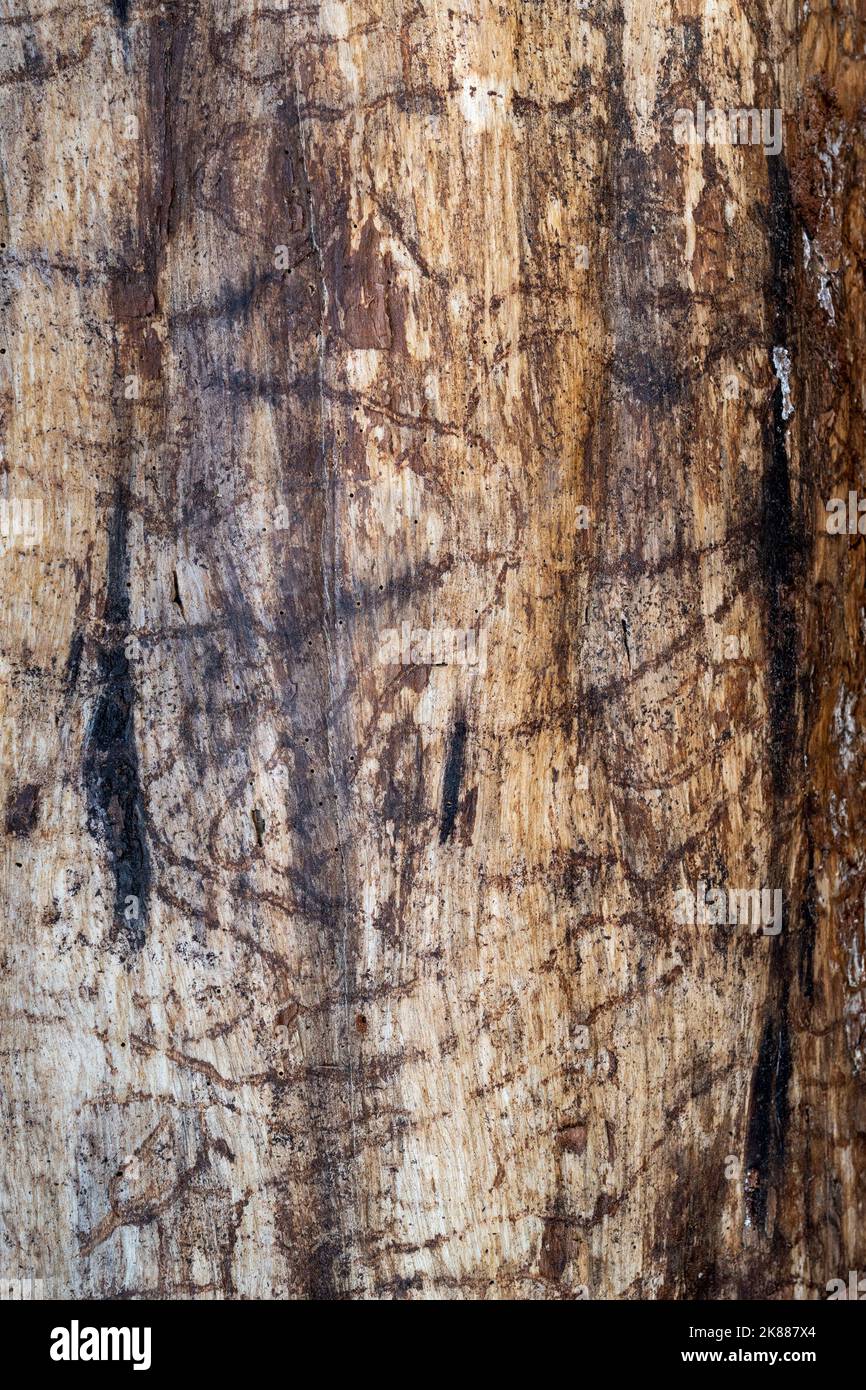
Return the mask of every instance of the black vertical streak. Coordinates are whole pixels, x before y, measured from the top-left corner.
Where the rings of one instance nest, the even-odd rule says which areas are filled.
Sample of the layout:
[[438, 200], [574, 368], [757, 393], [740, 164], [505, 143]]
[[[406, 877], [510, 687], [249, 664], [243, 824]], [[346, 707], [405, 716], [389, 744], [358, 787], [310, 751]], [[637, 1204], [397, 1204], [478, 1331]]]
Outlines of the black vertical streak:
[[119, 492], [114, 505], [109, 542], [105, 623], [107, 641], [97, 650], [101, 691], [86, 735], [83, 772], [88, 806], [88, 827], [92, 835], [105, 838], [115, 880], [114, 939], [124, 941], [130, 954], [144, 947], [150, 867], [144, 824], [144, 807], [133, 721], [134, 689], [129, 661], [123, 645], [129, 629], [128, 563], [126, 542], [127, 512], [125, 497]]
[[84, 646], [84, 634], [80, 631], [76, 631], [71, 642], [66, 664], [65, 675], [67, 690], [73, 692], [77, 683]]
[[[766, 467], [763, 480], [762, 507], [758, 556], [765, 597], [765, 639], [767, 652], [768, 752], [773, 791], [780, 813], [787, 795], [792, 763], [798, 745], [797, 704], [799, 646], [794, 589], [805, 542], [796, 518], [792, 495], [782, 383], [778, 381], [773, 393], [771, 415], [765, 427]], [[773, 941], [767, 1012], [752, 1080], [745, 1150], [747, 1215], [755, 1226], [765, 1231], [770, 1188], [781, 1189], [789, 1111], [789, 1089], [793, 1065], [789, 1013], [790, 984], [794, 974], [793, 945], [788, 942], [790, 919], [786, 909], [780, 936]], [[766, 218], [772, 263], [765, 296], [771, 337], [767, 348], [774, 374], [773, 348], [785, 349], [794, 358], [794, 216], [788, 168], [781, 155], [768, 158], [769, 203]], [[785, 880], [788, 853], [777, 829], [769, 861], [774, 887]], [[811, 988], [808, 919], [805, 924], [806, 954], [796, 962], [802, 983], [804, 967]], [[803, 914], [808, 918], [808, 892]]]
[[792, 1068], [790, 1036], [785, 1005], [778, 1019], [771, 1016], [766, 1020], [752, 1083], [745, 1156], [746, 1176], [745, 1199], [750, 1218], [757, 1227], [763, 1229], [766, 1219], [769, 1188], [781, 1172], [784, 1159], [789, 1110], [788, 1092]]
[[[784, 402], [781, 382], [777, 382], [773, 396], [767, 443], [768, 463], [764, 474], [760, 536], [760, 561], [766, 596], [766, 638], [768, 658], [769, 738], [770, 769], [776, 794], [783, 795], [787, 783], [790, 761], [796, 741], [797, 625], [790, 591], [799, 544], [794, 523], [786, 439], [787, 423], [783, 416]], [[767, 291], [768, 311], [772, 324], [772, 342], [767, 346], [771, 359], [774, 346], [791, 350], [790, 337], [793, 301], [793, 212], [788, 170], [781, 156], [768, 159], [770, 194], [768, 224], [771, 243], [772, 269]]]
[[445, 767], [441, 818], [439, 836], [439, 843], [444, 845], [453, 831], [458, 810], [460, 789], [463, 775], [467, 726], [466, 721], [459, 717], [455, 722], [451, 733]]
[[129, 16], [130, 0], [111, 0], [111, 7], [115, 18], [123, 27], [127, 24]]
[[812, 837], [808, 835], [810, 855], [809, 868], [805, 885], [802, 908], [797, 969], [799, 987], [803, 999], [811, 1003], [814, 993], [814, 957], [817, 929], [816, 885], [812, 857]]

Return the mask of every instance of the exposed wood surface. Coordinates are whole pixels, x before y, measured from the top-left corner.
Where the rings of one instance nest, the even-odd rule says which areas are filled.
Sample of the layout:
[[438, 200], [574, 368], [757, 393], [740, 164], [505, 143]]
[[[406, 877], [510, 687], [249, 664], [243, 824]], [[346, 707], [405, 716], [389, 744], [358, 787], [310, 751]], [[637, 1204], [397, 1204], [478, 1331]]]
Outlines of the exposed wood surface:
[[[0, 0], [1, 498], [43, 503], [42, 539], [12, 533], [2, 545], [0, 980], [2, 1143], [0, 1277], [43, 1276], [61, 1296], [404, 1298], [813, 1298], [866, 1263], [865, 541], [825, 530], [826, 499], [864, 489], [864, 12], [850, 0], [685, 0], [315, 3]], [[674, 919], [678, 888], [780, 888], [785, 918], [777, 935]], [[697, 105], [782, 111], [783, 149], [675, 142], [674, 114]], [[445, 629], [473, 634], [462, 662], [411, 637]]]

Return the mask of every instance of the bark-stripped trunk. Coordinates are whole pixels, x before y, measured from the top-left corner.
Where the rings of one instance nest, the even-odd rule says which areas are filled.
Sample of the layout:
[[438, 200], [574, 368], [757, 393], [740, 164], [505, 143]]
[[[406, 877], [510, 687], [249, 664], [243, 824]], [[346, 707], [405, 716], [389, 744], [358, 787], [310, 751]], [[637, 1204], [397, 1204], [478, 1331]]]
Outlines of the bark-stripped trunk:
[[[488, 4], [99, 0], [68, 6], [5, 0], [0, 6], [2, 189], [2, 584], [2, 1277], [44, 1277], [61, 1297], [823, 1297], [827, 1281], [865, 1267], [866, 1065], [864, 541], [826, 532], [825, 500], [864, 486], [864, 28], [854, 4], [644, 0]], [[781, 888], [785, 917], [778, 935], [675, 920], [678, 888]], [[782, 109], [783, 149], [674, 139], [677, 109]], [[43, 535], [28, 534], [13, 499], [43, 503]], [[449, 658], [442, 629], [471, 633], [460, 661]]]

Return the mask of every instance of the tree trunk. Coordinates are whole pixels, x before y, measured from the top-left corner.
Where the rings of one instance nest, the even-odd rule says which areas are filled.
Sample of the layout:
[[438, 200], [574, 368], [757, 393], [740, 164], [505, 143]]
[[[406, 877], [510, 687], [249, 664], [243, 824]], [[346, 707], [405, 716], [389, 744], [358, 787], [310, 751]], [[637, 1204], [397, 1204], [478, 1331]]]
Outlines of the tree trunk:
[[[824, 1298], [827, 1281], [865, 1267], [866, 1118], [864, 548], [860, 534], [830, 534], [825, 503], [863, 485], [864, 186], [862, 21], [851, 3], [519, 3], [269, 4], [93, 0], [67, 7], [17, 0], [0, 17], [2, 181], [2, 799], [3, 1277], [42, 1277], [59, 1297]], [[784, 113], [783, 145], [723, 141], [698, 128], [699, 105]], [[730, 923], [738, 891], [766, 888], [763, 917]], [[682, 110], [695, 112], [694, 139], [680, 140]]]

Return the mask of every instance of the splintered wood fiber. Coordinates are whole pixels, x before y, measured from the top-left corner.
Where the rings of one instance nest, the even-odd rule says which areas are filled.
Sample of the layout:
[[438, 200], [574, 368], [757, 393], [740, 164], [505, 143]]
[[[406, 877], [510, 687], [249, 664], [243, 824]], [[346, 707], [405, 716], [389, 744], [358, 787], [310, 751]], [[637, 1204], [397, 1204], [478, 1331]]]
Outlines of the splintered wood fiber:
[[866, 1264], [866, 869], [864, 343], [866, 17], [856, 0], [23, 0], [0, 0], [0, 1259], [0, 1280], [38, 1279], [59, 1298], [368, 1299], [816, 1299]]

